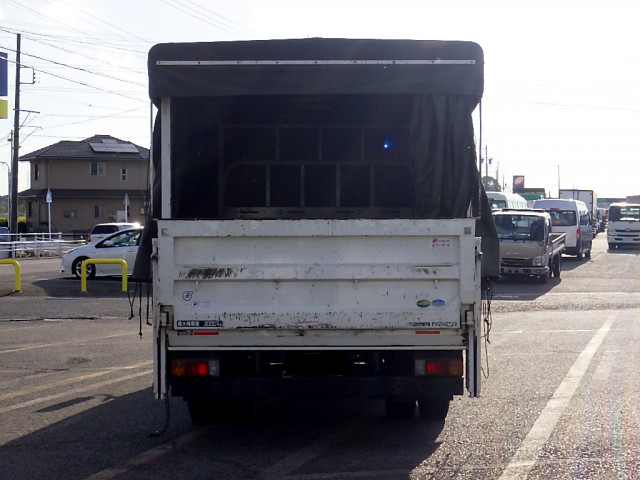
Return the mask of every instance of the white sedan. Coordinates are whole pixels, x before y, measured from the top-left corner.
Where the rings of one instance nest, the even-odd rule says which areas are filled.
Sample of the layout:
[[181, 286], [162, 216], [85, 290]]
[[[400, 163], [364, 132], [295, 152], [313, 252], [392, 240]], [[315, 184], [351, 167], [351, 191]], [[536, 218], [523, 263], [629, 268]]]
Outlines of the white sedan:
[[[60, 272], [72, 274], [80, 279], [82, 262], [87, 259], [123, 259], [127, 263], [128, 275], [131, 275], [143, 228], [135, 228], [118, 232], [96, 243], [86, 245], [72, 249], [62, 257]], [[87, 264], [86, 269], [86, 278], [92, 278], [96, 276], [122, 276], [122, 266], [118, 263], [106, 263], [104, 264]]]

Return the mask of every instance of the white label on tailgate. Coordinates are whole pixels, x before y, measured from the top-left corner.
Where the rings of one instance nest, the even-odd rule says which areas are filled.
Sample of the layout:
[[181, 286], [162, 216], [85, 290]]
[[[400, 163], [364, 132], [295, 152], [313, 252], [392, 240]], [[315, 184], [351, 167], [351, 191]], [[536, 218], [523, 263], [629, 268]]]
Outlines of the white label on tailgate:
[[450, 248], [452, 245], [452, 240], [449, 238], [434, 238], [431, 242], [431, 247], [434, 248]]

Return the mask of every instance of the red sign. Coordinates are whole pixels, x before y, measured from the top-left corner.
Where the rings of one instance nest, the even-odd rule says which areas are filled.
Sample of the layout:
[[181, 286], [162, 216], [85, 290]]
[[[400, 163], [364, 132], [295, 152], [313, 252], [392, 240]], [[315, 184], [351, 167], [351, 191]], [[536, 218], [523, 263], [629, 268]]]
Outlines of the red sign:
[[517, 176], [513, 176], [513, 187], [514, 191], [517, 189], [524, 189], [525, 178], [522, 174]]

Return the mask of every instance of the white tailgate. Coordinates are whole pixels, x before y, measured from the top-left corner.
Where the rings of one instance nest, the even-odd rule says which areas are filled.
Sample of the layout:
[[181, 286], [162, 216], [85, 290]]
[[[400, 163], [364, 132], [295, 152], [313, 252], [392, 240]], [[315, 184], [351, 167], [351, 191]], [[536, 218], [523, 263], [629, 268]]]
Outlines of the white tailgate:
[[460, 328], [460, 303], [479, 304], [476, 273], [474, 219], [442, 220], [254, 220], [196, 221], [160, 220], [157, 246], [158, 262], [155, 298], [158, 303], [173, 306], [175, 329], [235, 329], [239, 328], [308, 329]]

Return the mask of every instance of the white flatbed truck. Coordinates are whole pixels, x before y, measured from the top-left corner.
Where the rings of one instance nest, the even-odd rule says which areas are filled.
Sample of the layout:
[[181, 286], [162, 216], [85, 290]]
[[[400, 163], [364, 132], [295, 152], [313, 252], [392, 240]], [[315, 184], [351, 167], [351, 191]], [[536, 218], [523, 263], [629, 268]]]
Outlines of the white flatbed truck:
[[384, 399], [389, 416], [413, 417], [417, 408], [426, 418], [445, 418], [453, 395], [480, 395], [482, 340], [481, 279], [499, 275], [499, 250], [491, 213], [477, 170], [471, 114], [482, 95], [483, 50], [471, 42], [383, 40], [306, 39], [157, 45], [149, 53], [150, 96], [158, 110], [153, 142], [154, 182], [152, 212], [134, 269], [134, 278], [144, 278], [148, 260], [153, 289], [154, 387], [155, 397], [183, 396], [195, 421], [213, 419], [221, 408], [244, 406], [265, 397], [331, 397], [362, 396]]
[[501, 255], [500, 266], [502, 276], [535, 277], [545, 284], [551, 276], [559, 278], [562, 270], [562, 253], [565, 249], [565, 242], [566, 234], [561, 232], [553, 232], [551, 217], [547, 212], [541, 209], [504, 209], [493, 213], [500, 242], [500, 251]]

